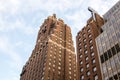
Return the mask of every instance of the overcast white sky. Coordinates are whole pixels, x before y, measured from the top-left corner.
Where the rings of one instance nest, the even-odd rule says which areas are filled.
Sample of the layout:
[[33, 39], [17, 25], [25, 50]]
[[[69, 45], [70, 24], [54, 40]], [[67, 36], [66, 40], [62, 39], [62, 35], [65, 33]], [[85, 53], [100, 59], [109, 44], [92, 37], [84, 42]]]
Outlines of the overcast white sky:
[[110, 9], [118, 0], [0, 0], [0, 64], [1, 62], [0, 69], [0, 80], [19, 80], [20, 74], [23, 66], [28, 59], [31, 54], [31, 53], [34, 48], [36, 40], [39, 27], [49, 15], [51, 15], [56, 12], [57, 18], [62, 18], [66, 24], [67, 24], [71, 27], [72, 31], [73, 38], [74, 42], [78, 31], [81, 30], [86, 23], [87, 19], [91, 16], [90, 12], [87, 10], [88, 6], [92, 7], [93, 8], [101, 15], [102, 15]]

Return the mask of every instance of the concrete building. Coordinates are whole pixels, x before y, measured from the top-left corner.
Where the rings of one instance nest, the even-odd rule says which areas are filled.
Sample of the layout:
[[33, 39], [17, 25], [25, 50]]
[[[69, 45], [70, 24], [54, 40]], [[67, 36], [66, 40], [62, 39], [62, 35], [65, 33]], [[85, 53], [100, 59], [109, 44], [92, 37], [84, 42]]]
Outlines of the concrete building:
[[117, 1], [119, 2], [115, 4], [107, 13], [103, 15], [104, 21], [105, 19], [105, 23], [102, 27], [103, 32], [96, 38], [97, 49], [100, 57], [99, 60], [100, 58], [100, 63], [102, 75], [102, 80], [120, 80], [120, 1]]
[[90, 10], [92, 14], [92, 17], [88, 20], [86, 25], [83, 29], [79, 31], [76, 37], [76, 41], [77, 53], [77, 60], [78, 76], [78, 80], [102, 80], [100, 68], [98, 56], [96, 45], [95, 40], [96, 37], [102, 32], [101, 27], [104, 23], [103, 19], [97, 14], [98, 13], [93, 10], [94, 9], [89, 8], [89, 12]]
[[74, 48], [72, 39], [71, 30], [69, 26], [65, 24], [64, 24], [63, 20], [59, 19], [57, 19], [55, 14], [52, 16], [50, 16], [46, 19], [45, 20], [43, 24], [42, 24], [38, 33], [38, 35], [35, 47], [29, 59], [24, 66], [21, 75], [20, 80], [77, 80], [77, 74], [76, 61], [76, 57]]

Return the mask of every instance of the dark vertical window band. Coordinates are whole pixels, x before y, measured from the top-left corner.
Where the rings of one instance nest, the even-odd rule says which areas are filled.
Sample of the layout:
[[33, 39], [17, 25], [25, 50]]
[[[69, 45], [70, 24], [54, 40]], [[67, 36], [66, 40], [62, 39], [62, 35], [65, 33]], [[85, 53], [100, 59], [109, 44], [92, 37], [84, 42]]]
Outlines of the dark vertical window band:
[[[110, 49], [108, 50], [104, 53], [102, 53], [104, 54], [100, 56], [101, 62], [102, 63], [103, 63], [116, 54], [120, 52], [120, 47], [118, 43]], [[117, 52], [116, 53], [116, 51], [117, 51]]]

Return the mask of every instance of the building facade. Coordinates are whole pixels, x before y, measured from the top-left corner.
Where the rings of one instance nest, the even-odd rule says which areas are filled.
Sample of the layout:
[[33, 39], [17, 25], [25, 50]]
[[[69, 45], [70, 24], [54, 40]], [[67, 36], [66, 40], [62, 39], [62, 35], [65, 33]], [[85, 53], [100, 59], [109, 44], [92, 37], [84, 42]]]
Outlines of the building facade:
[[102, 32], [100, 28], [104, 23], [103, 19], [96, 13], [92, 12], [92, 17], [87, 21], [87, 25], [80, 31], [78, 33], [76, 37], [76, 41], [77, 53], [77, 60], [78, 76], [78, 80], [102, 80], [100, 68], [98, 56], [96, 45], [95, 40], [96, 37]]
[[45, 20], [43, 24], [42, 24], [38, 33], [38, 35], [35, 47], [29, 59], [26, 63], [24, 67], [23, 68], [21, 75], [20, 80], [77, 80], [77, 74], [76, 57], [74, 48], [72, 39], [71, 30], [69, 26], [65, 24], [64, 23], [62, 19], [57, 19], [55, 14], [52, 16], [50, 16], [46, 19]]
[[103, 80], [120, 80], [120, 1], [114, 5], [107, 13], [103, 15], [104, 21], [105, 19], [105, 23], [102, 27], [103, 31], [96, 39], [97, 49], [100, 57], [99, 60], [100, 58], [100, 63], [102, 75]]

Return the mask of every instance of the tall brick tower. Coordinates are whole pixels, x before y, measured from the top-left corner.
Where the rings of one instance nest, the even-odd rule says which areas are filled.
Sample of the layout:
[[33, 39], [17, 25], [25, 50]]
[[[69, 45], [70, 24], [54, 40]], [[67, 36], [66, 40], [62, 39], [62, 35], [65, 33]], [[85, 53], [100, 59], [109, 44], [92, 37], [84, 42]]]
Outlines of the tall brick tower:
[[87, 25], [80, 31], [78, 33], [76, 37], [77, 54], [77, 61], [78, 65], [77, 63], [78, 71], [78, 80], [102, 80], [100, 68], [98, 56], [96, 45], [95, 40], [96, 37], [102, 32], [101, 27], [102, 26], [104, 22], [103, 20], [94, 10], [90, 9], [89, 8], [90, 12], [91, 10], [92, 16], [87, 22]]
[[55, 14], [52, 16], [50, 16], [46, 19], [45, 20], [43, 24], [42, 24], [38, 33], [38, 35], [35, 47], [29, 59], [24, 66], [21, 75], [20, 80], [77, 80], [76, 62], [76, 55], [75, 55], [73, 43], [72, 38], [71, 31], [70, 27], [65, 24], [64, 24], [63, 20], [59, 19], [57, 19]]

